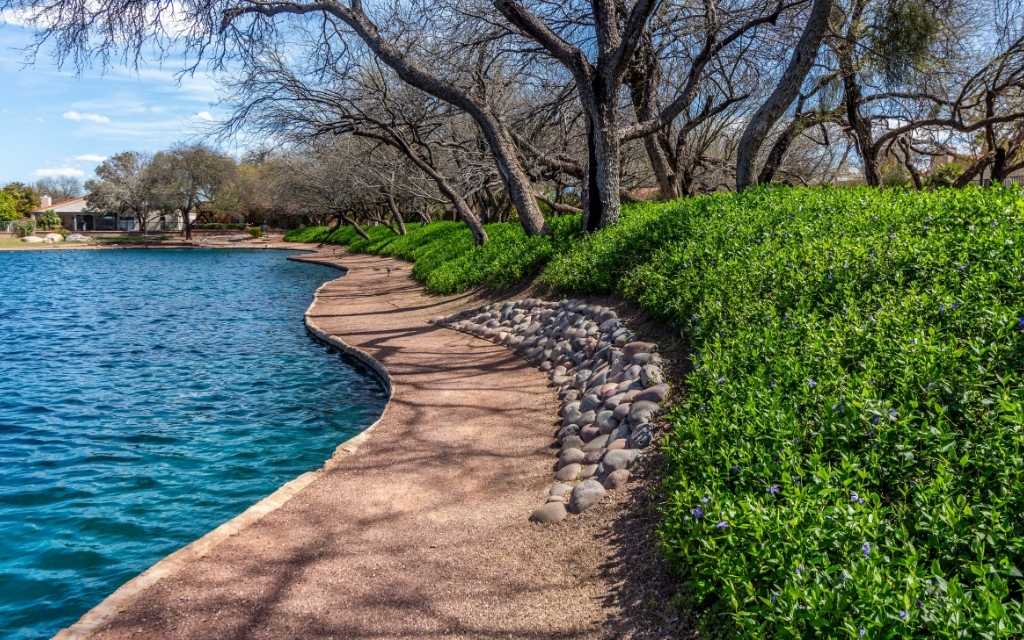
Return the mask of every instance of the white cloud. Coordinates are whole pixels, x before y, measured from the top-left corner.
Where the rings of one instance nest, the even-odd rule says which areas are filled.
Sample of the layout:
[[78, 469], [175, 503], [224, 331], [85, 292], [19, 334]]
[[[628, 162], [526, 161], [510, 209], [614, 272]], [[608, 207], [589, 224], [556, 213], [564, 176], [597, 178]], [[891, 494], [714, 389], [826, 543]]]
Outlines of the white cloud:
[[102, 162], [106, 160], [106, 156], [95, 154], [82, 154], [84, 155], [75, 156], [74, 160], [81, 162], [85, 162], [98, 163]]
[[198, 119], [207, 122], [211, 122], [215, 121], [214, 116], [208, 111], [201, 111], [195, 114], [195, 116]]
[[85, 175], [83, 171], [79, 169], [71, 167], [62, 167], [58, 168], [50, 168], [38, 169], [33, 173], [37, 177], [43, 178], [52, 177], [81, 177]]
[[74, 121], [85, 121], [100, 124], [108, 124], [111, 122], [110, 118], [96, 113], [82, 112], [71, 110], [63, 113], [63, 118]]

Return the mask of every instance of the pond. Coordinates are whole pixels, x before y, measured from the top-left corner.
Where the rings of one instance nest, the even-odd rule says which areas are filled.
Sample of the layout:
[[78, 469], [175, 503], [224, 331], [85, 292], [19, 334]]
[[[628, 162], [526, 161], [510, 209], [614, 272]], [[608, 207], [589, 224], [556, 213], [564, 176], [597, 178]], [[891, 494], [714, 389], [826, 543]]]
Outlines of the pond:
[[297, 475], [319, 466], [339, 443], [372, 423], [383, 409], [386, 394], [378, 381], [362, 368], [331, 354], [307, 335], [301, 318], [318, 285], [340, 274], [329, 267], [287, 261], [288, 251], [242, 250], [113, 250], [0, 253], [0, 538], [0, 638], [48, 638], [151, 564], [234, 516]]

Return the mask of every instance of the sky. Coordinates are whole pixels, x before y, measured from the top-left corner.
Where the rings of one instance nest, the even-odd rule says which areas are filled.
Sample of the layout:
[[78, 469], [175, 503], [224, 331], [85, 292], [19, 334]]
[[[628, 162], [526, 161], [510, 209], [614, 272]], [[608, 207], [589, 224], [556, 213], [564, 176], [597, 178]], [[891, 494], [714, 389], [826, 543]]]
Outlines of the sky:
[[85, 180], [93, 177], [95, 166], [109, 155], [126, 150], [154, 152], [180, 141], [197, 141], [210, 131], [212, 123], [225, 114], [218, 106], [218, 86], [215, 76], [202, 72], [179, 78], [174, 63], [145, 65], [136, 70], [123, 67], [86, 69], [79, 74], [72, 68], [60, 69], [45, 52], [30, 66], [25, 65], [26, 55], [20, 50], [31, 42], [31, 31], [21, 26], [4, 22], [0, 15], [0, 185], [14, 180], [31, 183], [42, 177], [68, 175]]

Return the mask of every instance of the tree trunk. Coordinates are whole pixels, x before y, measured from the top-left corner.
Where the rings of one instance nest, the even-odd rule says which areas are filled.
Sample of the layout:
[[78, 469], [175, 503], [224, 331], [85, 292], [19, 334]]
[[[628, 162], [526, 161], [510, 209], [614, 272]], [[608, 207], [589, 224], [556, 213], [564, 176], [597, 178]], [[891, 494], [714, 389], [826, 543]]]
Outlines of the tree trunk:
[[340, 213], [339, 217], [352, 227], [359, 236], [366, 240], [370, 239], [369, 235], [366, 232], [352, 217], [344, 213]]
[[389, 189], [387, 197], [389, 208], [394, 222], [397, 228], [396, 230], [398, 234], [403, 236], [407, 234], [407, 230], [403, 218], [392, 193], [390, 189]]
[[788, 66], [775, 89], [769, 97], [754, 114], [743, 133], [738, 147], [736, 185], [739, 192], [752, 184], [755, 176], [755, 169], [758, 153], [769, 131], [796, 98], [805, 77], [812, 66], [827, 28], [829, 16], [831, 12], [833, 0], [814, 0], [808, 20]]
[[[647, 48], [649, 43], [645, 42], [643, 47], [639, 49], [626, 80], [630, 91], [631, 99], [638, 122], [645, 122], [657, 117], [657, 104], [655, 98], [656, 88], [661, 75], [656, 57]], [[679, 196], [677, 180], [664, 148], [659, 141], [659, 136], [664, 135], [663, 129], [643, 136], [643, 144], [658, 185], [660, 200], [669, 200]]]
[[185, 238], [186, 241], [190, 241], [192, 238], [192, 228], [190, 216], [191, 209], [187, 209], [183, 211]]
[[584, 231], [592, 232], [616, 223], [620, 214], [620, 142], [616, 116], [615, 95], [608, 95], [604, 82], [600, 76], [595, 76], [589, 90], [582, 85], [580, 91], [588, 115], [588, 158], [585, 187], [583, 197]]

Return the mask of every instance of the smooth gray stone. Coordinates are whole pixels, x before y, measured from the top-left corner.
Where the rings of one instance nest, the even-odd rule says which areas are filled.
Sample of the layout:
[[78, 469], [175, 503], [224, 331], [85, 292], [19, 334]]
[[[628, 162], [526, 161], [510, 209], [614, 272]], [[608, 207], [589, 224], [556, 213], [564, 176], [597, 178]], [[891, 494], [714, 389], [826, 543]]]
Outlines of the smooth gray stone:
[[585, 452], [599, 450], [606, 447], [609, 440], [609, 436], [605, 434], [598, 435], [590, 440], [584, 445], [583, 450]]
[[636, 394], [634, 398], [637, 401], [647, 401], [659, 403], [667, 396], [669, 389], [667, 384], [661, 383], [643, 390]]
[[607, 492], [599, 481], [589, 479], [582, 482], [575, 487], [573, 491], [570, 503], [570, 509], [576, 513], [581, 513], [601, 500]]
[[567, 512], [564, 502], [556, 501], [547, 503], [541, 507], [533, 511], [530, 517], [530, 521], [541, 524], [546, 524], [558, 522], [566, 518]]
[[573, 464], [567, 465], [558, 470], [555, 475], [556, 480], [566, 482], [570, 482], [577, 479], [581, 471], [582, 465], [577, 463], [578, 464]]
[[632, 404], [628, 402], [623, 402], [615, 407], [613, 411], [613, 417], [619, 421], [623, 420], [629, 416], [631, 411]]
[[601, 406], [602, 402], [599, 396], [595, 394], [589, 394], [584, 397], [579, 406], [579, 410], [583, 412], [588, 412], [596, 410], [597, 408]]
[[562, 439], [562, 448], [563, 450], [571, 448], [582, 449], [585, 443], [585, 442], [580, 436], [576, 435], [572, 435]]
[[618, 469], [606, 475], [603, 485], [609, 491], [622, 488], [628, 481], [631, 475], [629, 471], [625, 469]]
[[570, 464], [574, 464], [583, 463], [587, 455], [580, 448], [570, 448], [566, 449], [564, 448], [559, 456], [558, 466], [561, 468]]
[[615, 449], [607, 452], [602, 460], [602, 463], [606, 471], [611, 470], [626, 469], [634, 462], [639, 454], [639, 451], [635, 449]]
[[581, 402], [577, 400], [573, 400], [566, 403], [562, 408], [560, 414], [564, 417], [569, 413], [573, 411], [580, 411]]
[[657, 403], [650, 401], [643, 400], [632, 403], [629, 414], [629, 419], [635, 424], [642, 422], [646, 422], [653, 414], [657, 412], [660, 407]]
[[567, 497], [572, 493], [573, 485], [567, 483], [555, 482], [549, 489], [549, 496], [560, 497]]
[[592, 425], [588, 425], [580, 430], [580, 436], [583, 440], [588, 442], [600, 436], [600, 431], [597, 427]]

